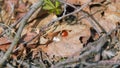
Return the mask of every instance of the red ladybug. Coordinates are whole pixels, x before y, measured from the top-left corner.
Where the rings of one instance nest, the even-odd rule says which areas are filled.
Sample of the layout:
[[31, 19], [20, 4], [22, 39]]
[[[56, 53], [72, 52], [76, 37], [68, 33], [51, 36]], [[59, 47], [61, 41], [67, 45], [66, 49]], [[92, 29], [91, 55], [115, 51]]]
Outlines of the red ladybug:
[[68, 31], [66, 30], [62, 30], [61, 35], [63, 37], [69, 36], [68, 35]]

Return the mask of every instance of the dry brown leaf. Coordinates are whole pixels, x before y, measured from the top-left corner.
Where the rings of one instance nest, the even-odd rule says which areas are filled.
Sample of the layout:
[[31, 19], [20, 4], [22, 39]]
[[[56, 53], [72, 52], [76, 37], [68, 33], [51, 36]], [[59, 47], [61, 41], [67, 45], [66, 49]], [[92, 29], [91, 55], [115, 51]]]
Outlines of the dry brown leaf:
[[103, 17], [107, 20], [111, 21], [111, 23], [115, 23], [115, 24], [120, 21], [120, 11], [119, 13], [120, 8], [120, 6], [119, 8], [120, 3], [111, 3], [113, 4], [109, 4], [107, 10], [105, 12], [105, 17]]
[[65, 30], [71, 30], [71, 32], [68, 32], [68, 36], [66, 37], [61, 37], [62, 38], [59, 37], [57, 38], [60, 38], [60, 40], [61, 41], [53, 42], [47, 46], [47, 47], [43, 45], [44, 46], [40, 46], [40, 47], [42, 50], [43, 51], [48, 54], [51, 58], [54, 56], [66, 57], [71, 56], [75, 53], [79, 51], [83, 48], [82, 44], [80, 42], [79, 37], [83, 36], [87, 38], [85, 39], [88, 40], [90, 36], [90, 33], [89, 28], [84, 25], [80, 26], [82, 25], [71, 25], [73, 26], [67, 25], [61, 25], [63, 26], [59, 26], [56, 30], [56, 31]]
[[0, 45], [11, 43], [12, 39], [11, 41], [6, 37], [1, 37], [0, 40]]
[[52, 20], [56, 19], [57, 17], [55, 14], [51, 14], [49, 15], [40, 21], [36, 23], [38, 23], [39, 24], [35, 26], [38, 26], [36, 27], [40, 29], [41, 27], [45, 26]]
[[4, 51], [5, 52], [9, 47], [11, 43], [10, 39], [9, 41], [7, 37], [1, 37], [0, 40], [0, 50]]
[[8, 43], [0, 45], [0, 50], [4, 51], [5, 52], [6, 52], [10, 45], [10, 43]]
[[[113, 3], [106, 5], [106, 7], [102, 6], [100, 6], [96, 7], [98, 6], [96, 6], [91, 9], [92, 14], [93, 13], [99, 10], [102, 10], [101, 12], [97, 12], [97, 13], [93, 15], [94, 17], [101, 26], [108, 32], [110, 31], [116, 27], [116, 23], [120, 21], [120, 17], [119, 19], [120, 15], [120, 12], [118, 12], [120, 8], [118, 7], [120, 4], [119, 3], [115, 4], [117, 3]], [[103, 16], [102, 14], [103, 12]], [[97, 28], [99, 28], [98, 26]], [[105, 8], [106, 8], [107, 9], [105, 9]], [[104, 9], [104, 10], [103, 10], [103, 9]]]

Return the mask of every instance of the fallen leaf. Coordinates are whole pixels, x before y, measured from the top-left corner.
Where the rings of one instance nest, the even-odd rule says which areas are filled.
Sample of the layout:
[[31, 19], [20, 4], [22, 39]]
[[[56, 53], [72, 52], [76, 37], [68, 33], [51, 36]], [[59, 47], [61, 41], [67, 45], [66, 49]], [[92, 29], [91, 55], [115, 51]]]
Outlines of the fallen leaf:
[[79, 37], [83, 36], [87, 38], [85, 39], [88, 40], [90, 36], [90, 32], [88, 28], [86, 26], [80, 25], [71, 25], [73, 26], [67, 25], [61, 25], [63, 26], [59, 26], [56, 30], [56, 31], [65, 30], [71, 30], [69, 33], [68, 31], [69, 35], [65, 37], [62, 37], [60, 41], [56, 42], [53, 42], [49, 44], [48, 45], [46, 48], [44, 45], [39, 47], [43, 50], [41, 51], [43, 51], [48, 54], [51, 58], [54, 56], [66, 57], [71, 56], [75, 53], [79, 51], [83, 48], [83, 46], [80, 42]]

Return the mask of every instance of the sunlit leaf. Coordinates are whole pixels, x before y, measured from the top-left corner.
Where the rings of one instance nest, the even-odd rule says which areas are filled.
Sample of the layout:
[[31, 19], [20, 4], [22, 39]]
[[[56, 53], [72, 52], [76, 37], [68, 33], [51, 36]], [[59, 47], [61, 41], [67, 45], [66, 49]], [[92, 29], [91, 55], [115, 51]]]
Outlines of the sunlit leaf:
[[44, 0], [45, 4], [46, 7], [46, 5], [51, 7], [54, 8], [55, 8], [54, 4], [49, 0]]
[[45, 3], [43, 7], [44, 10], [49, 10], [50, 13], [53, 13], [60, 14], [61, 10], [59, 7], [60, 6], [60, 2], [56, 0], [54, 4], [52, 1], [48, 0], [44, 0], [44, 4]]

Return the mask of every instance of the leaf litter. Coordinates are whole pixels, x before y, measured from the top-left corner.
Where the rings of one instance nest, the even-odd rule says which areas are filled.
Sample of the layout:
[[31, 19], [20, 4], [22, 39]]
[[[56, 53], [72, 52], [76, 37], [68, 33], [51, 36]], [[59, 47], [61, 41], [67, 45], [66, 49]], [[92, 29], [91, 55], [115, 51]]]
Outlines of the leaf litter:
[[[10, 59], [8, 59], [7, 63], [12, 63], [13, 67], [14, 66], [20, 67], [13, 63], [17, 63], [24, 67], [26, 67], [22, 64], [17, 62], [18, 61], [29, 63], [27, 62], [31, 60], [36, 65], [41, 65], [41, 64], [46, 67], [53, 67], [55, 68], [61, 65], [65, 66], [61, 63], [69, 59], [74, 59], [74, 57], [84, 56], [85, 53], [88, 52], [98, 46], [97, 44], [102, 42], [98, 42], [97, 43], [104, 34], [108, 35], [109, 39], [107, 39], [107, 41], [101, 49], [99, 54], [93, 53], [86, 56], [82, 59], [80, 59], [80, 63], [77, 62], [70, 65], [68, 63], [68, 67], [71, 67], [82, 66], [82, 68], [86, 67], [93, 66], [92, 62], [96, 62], [96, 60], [100, 62], [106, 60], [109, 62], [112, 61], [109, 59], [111, 59], [117, 63], [115, 64], [119, 64], [116, 62], [119, 61], [119, 54], [120, 56], [119, 49], [119, 42], [120, 38], [119, 27], [118, 29], [120, 22], [119, 24], [120, 18], [120, 14], [119, 9], [120, 11], [119, 5], [120, 5], [118, 0], [113, 0], [109, 1], [105, 0], [95, 0], [92, 2], [81, 11], [75, 14], [73, 14], [67, 17], [65, 17], [58, 21], [56, 21], [50, 26], [46, 28], [43, 28], [43, 27], [48, 25], [51, 21], [56, 19], [60, 17], [60, 16], [53, 13], [49, 13], [49, 12], [40, 8], [35, 12], [29, 20], [22, 33], [21, 38], [18, 43], [14, 49], [12, 54], [11, 55]], [[5, 32], [6, 29], [7, 31], [9, 26], [14, 32], [16, 32], [19, 27], [19, 23], [17, 24], [13, 27], [10, 26], [15, 23], [21, 18], [29, 11], [30, 5], [30, 4], [34, 4], [37, 0], [34, 1], [30, 0], [21, 0], [22, 2], [17, 1], [19, 0], [8, 0], [10, 1], [5, 0], [1, 12], [1, 19], [0, 21], [3, 22], [2, 24], [8, 25], [1, 29], [0, 32], [2, 36], [1, 38], [0, 36], [0, 47], [1, 53], [0, 57], [3, 57], [2, 52], [6, 52], [10, 46], [10, 45], [13, 41], [13, 39], [8, 36], [11, 35], [14, 39], [15, 34], [11, 30], [11, 33]], [[76, 1], [71, 0], [67, 0], [66, 2], [68, 6], [69, 7], [74, 9], [74, 10], [69, 12], [70, 9], [66, 9], [66, 14], [73, 12], [81, 6], [88, 2], [90, 0], [83, 0], [85, 1], [79, 0], [74, 0]], [[91, 43], [96, 43], [96, 45], [91, 45]], [[103, 65], [99, 63], [97, 64], [94, 65]], [[70, 6], [69, 4], [73, 5], [75, 7]], [[38, 63], [34, 62], [34, 60], [38, 62], [40, 63]], [[67, 61], [69, 62], [67, 63], [71, 62], [73, 61]], [[43, 29], [43, 31], [39, 30]], [[107, 33], [111, 32], [111, 34]], [[16, 62], [14, 61], [12, 60], [16, 60]], [[62, 10], [63, 12], [64, 13], [64, 10]], [[40, 59], [39, 60], [39, 61], [36, 60]], [[8, 62], [8, 61], [12, 61], [10, 62]]]

